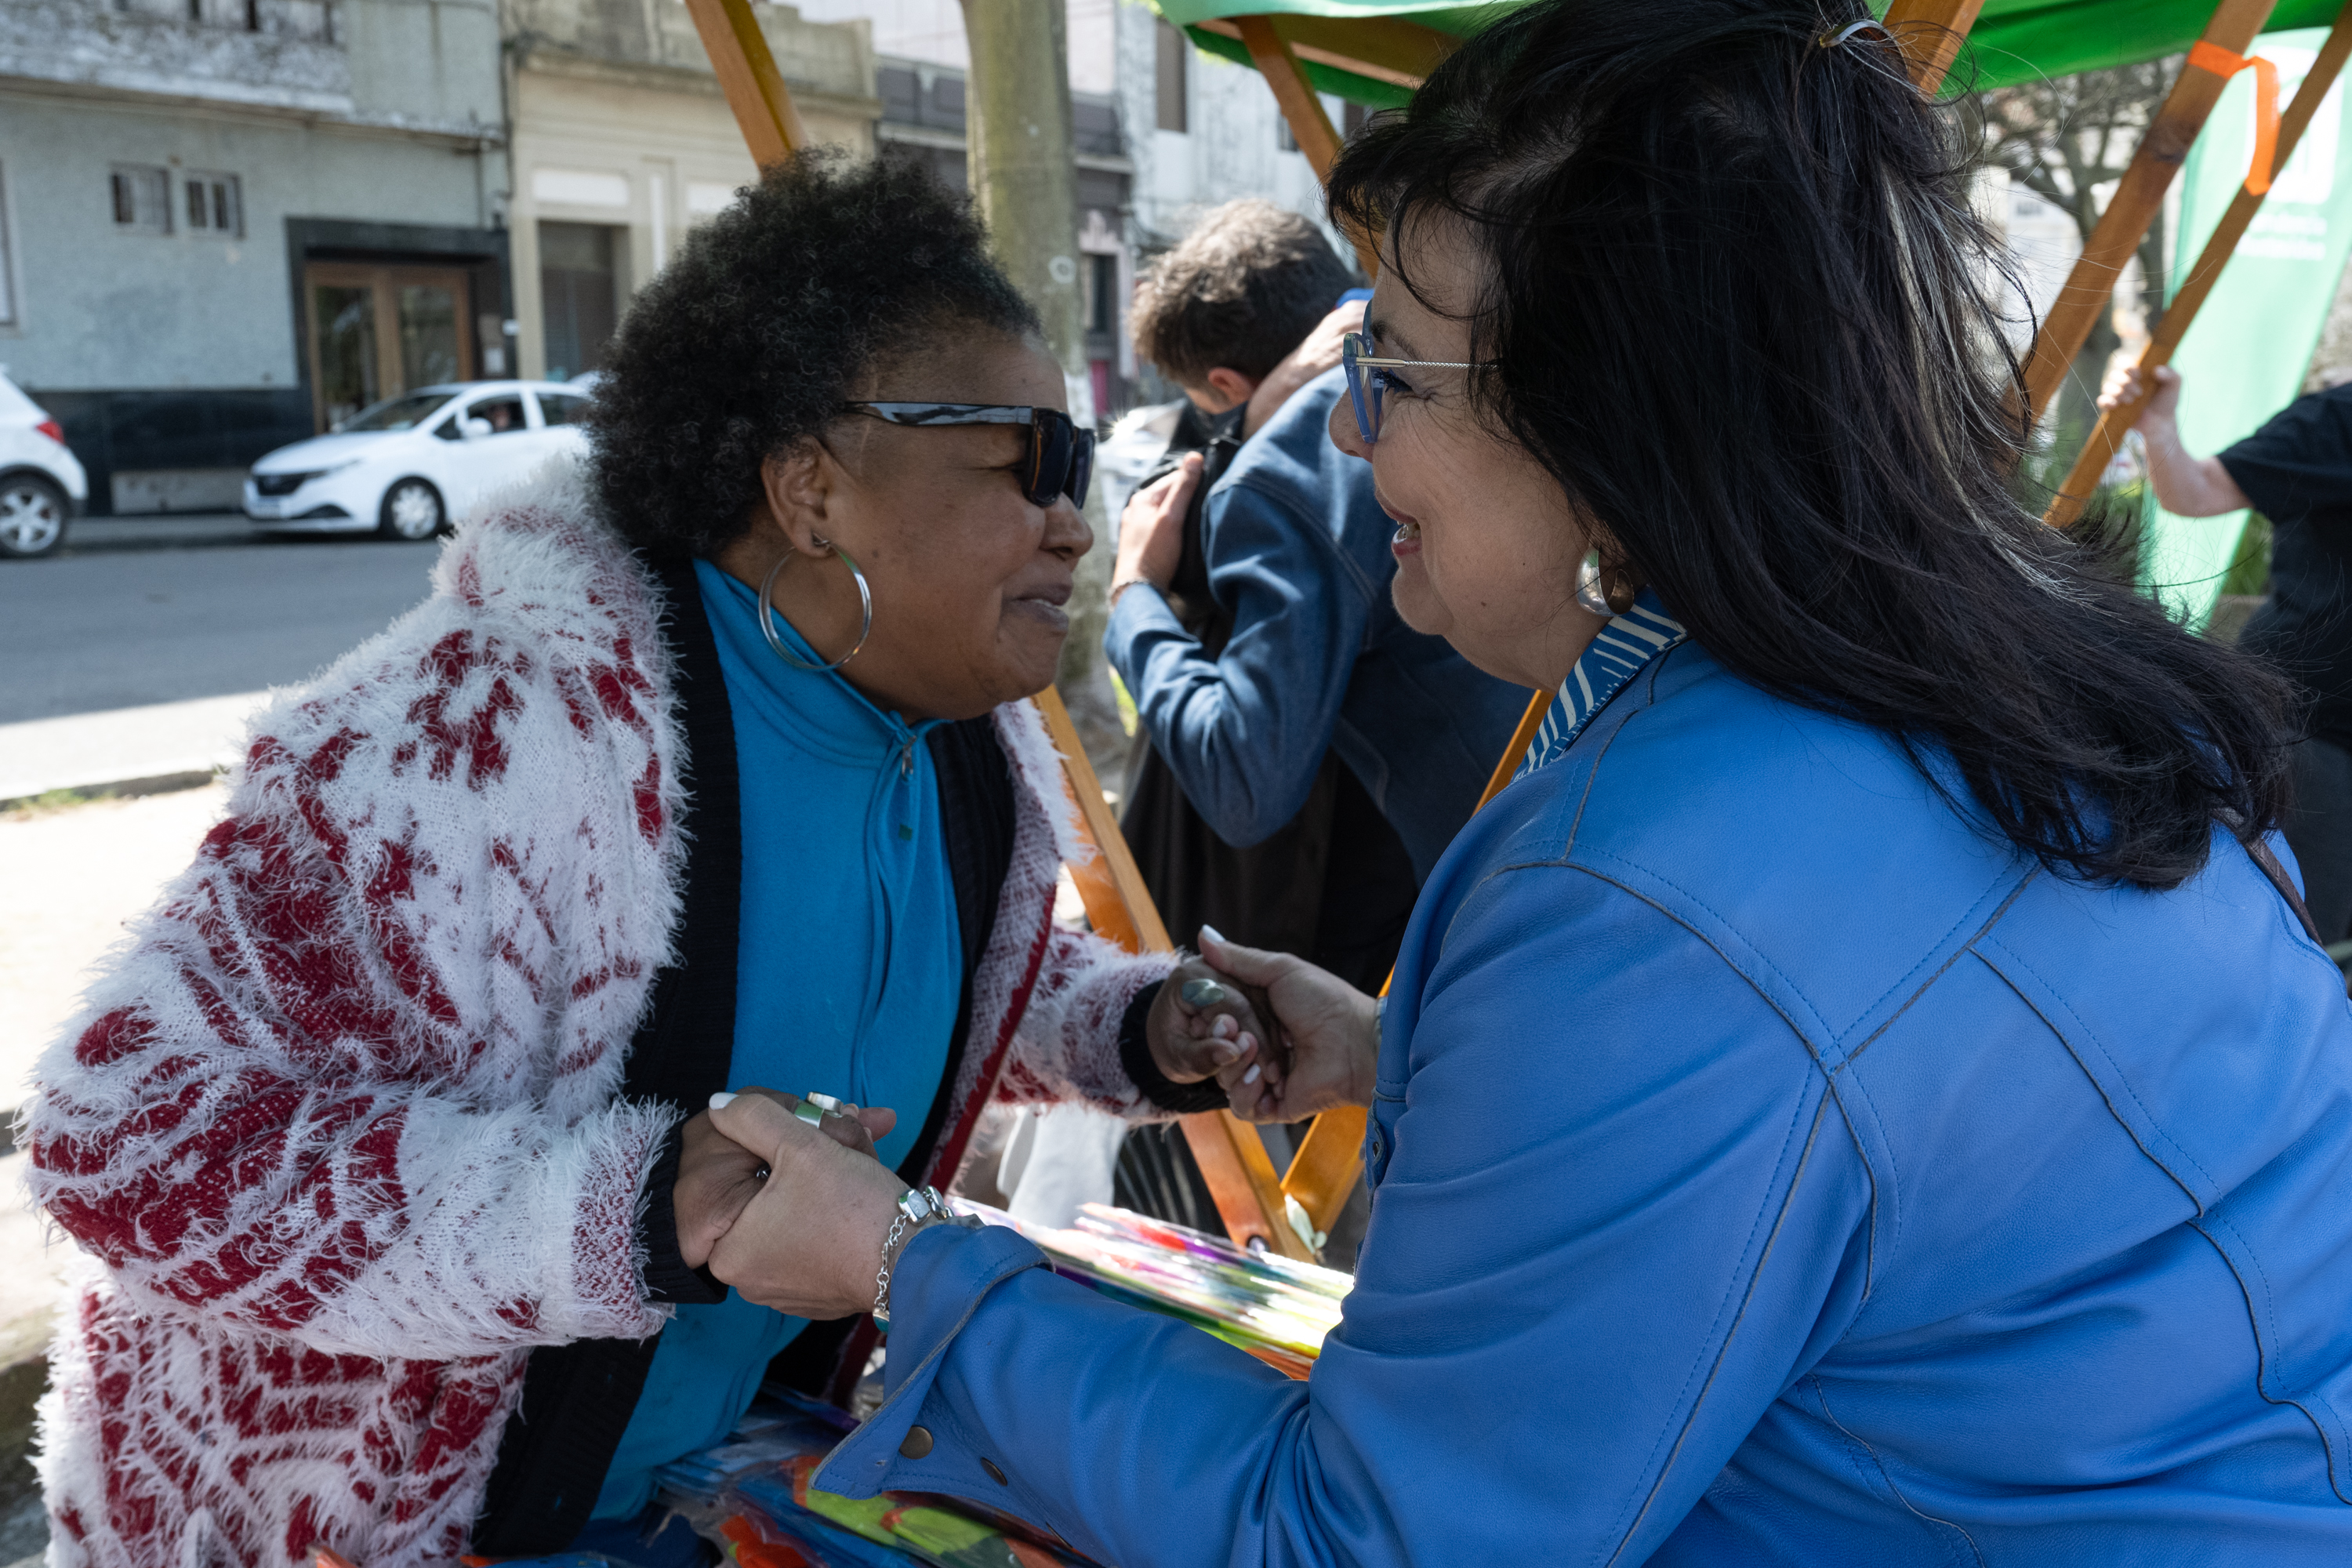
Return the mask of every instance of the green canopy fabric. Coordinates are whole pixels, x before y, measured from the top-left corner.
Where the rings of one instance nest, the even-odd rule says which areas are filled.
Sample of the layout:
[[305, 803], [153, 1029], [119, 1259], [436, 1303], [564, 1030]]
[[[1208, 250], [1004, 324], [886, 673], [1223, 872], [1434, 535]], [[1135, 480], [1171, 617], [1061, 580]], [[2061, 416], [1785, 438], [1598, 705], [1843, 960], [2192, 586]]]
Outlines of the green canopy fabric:
[[[1947, 91], [1979, 90], [2153, 58], [2184, 51], [2200, 34], [2214, 9], [2211, 0], [1988, 0], [1948, 83]], [[1511, 1], [1480, 6], [1433, 6], [1408, 0], [1152, 0], [1162, 16], [1183, 28], [1204, 51], [1247, 65], [1250, 58], [1239, 40], [1201, 29], [1199, 23], [1256, 15], [1289, 15], [1327, 18], [1393, 18], [1409, 21], [1456, 37], [1468, 37], [1492, 18], [1517, 7]], [[1304, 62], [1308, 78], [1321, 90], [1374, 108], [1401, 106], [1410, 96], [1406, 89], [1308, 59]], [[2339, 8], [2338, 0], [2281, 0], [2264, 30], [2330, 25]]]

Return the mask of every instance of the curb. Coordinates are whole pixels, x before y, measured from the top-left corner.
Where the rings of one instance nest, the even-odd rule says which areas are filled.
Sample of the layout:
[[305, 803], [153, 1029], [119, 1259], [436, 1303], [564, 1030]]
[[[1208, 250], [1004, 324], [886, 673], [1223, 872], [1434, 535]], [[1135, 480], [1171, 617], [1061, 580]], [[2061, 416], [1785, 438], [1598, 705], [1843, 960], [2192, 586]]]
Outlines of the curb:
[[59, 809], [107, 800], [135, 798], [208, 786], [225, 775], [224, 770], [213, 769], [166, 773], [102, 784], [58, 788], [38, 795], [0, 798], [0, 816]]

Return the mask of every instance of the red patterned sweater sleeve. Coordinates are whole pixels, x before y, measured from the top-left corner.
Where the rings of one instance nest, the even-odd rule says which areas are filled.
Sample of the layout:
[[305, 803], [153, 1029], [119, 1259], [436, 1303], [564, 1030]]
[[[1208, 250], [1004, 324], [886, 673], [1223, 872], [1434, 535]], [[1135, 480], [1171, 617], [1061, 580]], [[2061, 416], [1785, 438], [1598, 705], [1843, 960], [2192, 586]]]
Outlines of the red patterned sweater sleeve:
[[415, 1358], [465, 1356], [581, 1337], [646, 1334], [665, 1316], [644, 1299], [635, 1238], [640, 1182], [673, 1114], [616, 1100], [621, 1057], [675, 921], [675, 759], [656, 710], [658, 647], [641, 585], [583, 582], [577, 605], [501, 605], [481, 592], [471, 549], [557, 548], [526, 526], [446, 555], [433, 599], [260, 719], [226, 816], [91, 992], [84, 1022], [43, 1058], [31, 1121], [34, 1196], [148, 1311], [282, 1334], [321, 1352]]
[[1016, 780], [1016, 825], [1013, 858], [983, 977], [983, 997], [1003, 988], [1010, 1047], [996, 1078], [993, 1098], [1020, 1104], [1078, 1100], [1131, 1120], [1162, 1120], [1171, 1114], [1144, 1096], [1121, 1066], [1119, 1032], [1127, 1009], [1140, 993], [1160, 984], [1176, 965], [1175, 954], [1133, 954], [1099, 937], [1055, 925], [1051, 913], [1059, 869], [1066, 859], [1096, 853], [1073, 826], [1059, 757], [1033, 706], [1024, 701], [997, 710], [997, 729]]
[[1048, 933], [1038, 978], [999, 1081], [996, 1098], [1016, 1103], [1078, 1100], [1132, 1121], [1162, 1121], [1175, 1114], [1150, 1100], [1134, 1083], [1121, 1064], [1119, 1030], [1129, 1005], [1145, 990], [1158, 988], [1177, 963], [1174, 954], [1131, 954], [1094, 935], [1054, 926]]

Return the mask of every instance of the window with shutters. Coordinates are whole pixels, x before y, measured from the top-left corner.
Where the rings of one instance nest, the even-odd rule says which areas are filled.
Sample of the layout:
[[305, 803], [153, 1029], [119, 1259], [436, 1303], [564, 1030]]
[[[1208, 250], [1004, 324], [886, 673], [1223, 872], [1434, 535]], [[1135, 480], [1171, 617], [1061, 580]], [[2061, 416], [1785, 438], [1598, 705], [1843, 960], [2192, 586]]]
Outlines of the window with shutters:
[[188, 232], [217, 237], [240, 237], [244, 232], [239, 180], [235, 174], [215, 172], [190, 171], [182, 175], [184, 219]]
[[114, 223], [120, 230], [161, 235], [172, 233], [171, 183], [169, 172], [163, 167], [116, 164], [110, 173], [110, 190]]

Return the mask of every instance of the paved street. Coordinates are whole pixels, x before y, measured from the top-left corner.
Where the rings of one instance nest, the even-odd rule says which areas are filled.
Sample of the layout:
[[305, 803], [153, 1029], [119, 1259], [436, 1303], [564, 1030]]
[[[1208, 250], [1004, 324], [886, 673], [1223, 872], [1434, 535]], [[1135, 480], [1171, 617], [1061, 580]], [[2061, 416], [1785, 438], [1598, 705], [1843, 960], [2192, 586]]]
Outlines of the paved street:
[[352, 537], [258, 539], [237, 519], [96, 519], [74, 524], [65, 552], [37, 561], [0, 563], [0, 668], [10, 671], [0, 689], [0, 724], [248, 691], [300, 680], [423, 598], [437, 547]]

